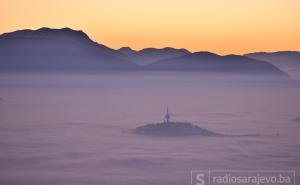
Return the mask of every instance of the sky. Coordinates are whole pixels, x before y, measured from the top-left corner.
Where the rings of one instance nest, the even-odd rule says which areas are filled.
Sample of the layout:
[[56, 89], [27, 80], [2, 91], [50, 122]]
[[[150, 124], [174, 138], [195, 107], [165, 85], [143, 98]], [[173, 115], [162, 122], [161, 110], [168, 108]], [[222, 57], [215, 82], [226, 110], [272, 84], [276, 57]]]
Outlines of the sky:
[[116, 49], [124, 46], [128, 46], [136, 50], [149, 47], [161, 48], [166, 47], [185, 48], [191, 51], [209, 51], [221, 54], [241, 54], [258, 51], [300, 50], [300, 0], [0, 0], [0, 33], [9, 32], [22, 29], [37, 29], [41, 27], [59, 28], [68, 27], [77, 30], [81, 30], [88, 34], [94, 41]]

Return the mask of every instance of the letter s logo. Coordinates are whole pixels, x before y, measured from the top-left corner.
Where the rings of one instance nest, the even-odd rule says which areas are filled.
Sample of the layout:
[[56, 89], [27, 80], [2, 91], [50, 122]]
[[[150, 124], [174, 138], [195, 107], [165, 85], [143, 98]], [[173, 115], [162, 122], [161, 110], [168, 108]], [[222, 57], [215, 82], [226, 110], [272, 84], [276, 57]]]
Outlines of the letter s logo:
[[196, 177], [196, 185], [205, 185], [204, 174], [197, 174]]

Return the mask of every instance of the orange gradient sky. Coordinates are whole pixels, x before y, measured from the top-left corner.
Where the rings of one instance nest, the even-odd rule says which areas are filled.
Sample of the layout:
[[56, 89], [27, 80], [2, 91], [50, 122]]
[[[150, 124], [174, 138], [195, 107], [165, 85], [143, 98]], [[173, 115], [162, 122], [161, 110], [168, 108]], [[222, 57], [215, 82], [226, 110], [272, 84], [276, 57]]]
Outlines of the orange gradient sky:
[[42, 27], [60, 28], [68, 27], [86, 32], [94, 40], [113, 48], [117, 48], [128, 45], [134, 49], [141, 49], [147, 47], [155, 47], [160, 48], [168, 46], [178, 48], [186, 48], [192, 51], [204, 50], [224, 54], [234, 53], [239, 54], [256, 51], [300, 50], [300, 0], [5, 0], [1, 0], [0, 11], [0, 33], [9, 32], [20, 29], [36, 29]]

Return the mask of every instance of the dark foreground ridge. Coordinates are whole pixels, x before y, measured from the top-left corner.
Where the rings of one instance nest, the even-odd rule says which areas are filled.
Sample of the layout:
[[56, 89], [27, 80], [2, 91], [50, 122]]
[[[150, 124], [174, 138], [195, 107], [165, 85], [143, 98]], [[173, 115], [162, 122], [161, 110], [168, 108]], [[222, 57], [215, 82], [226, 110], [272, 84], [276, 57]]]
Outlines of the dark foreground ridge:
[[192, 124], [188, 122], [162, 122], [164, 123], [159, 123], [149, 124], [135, 128], [134, 131], [137, 134], [155, 136], [222, 136], [222, 134], [219, 134], [200, 127]]

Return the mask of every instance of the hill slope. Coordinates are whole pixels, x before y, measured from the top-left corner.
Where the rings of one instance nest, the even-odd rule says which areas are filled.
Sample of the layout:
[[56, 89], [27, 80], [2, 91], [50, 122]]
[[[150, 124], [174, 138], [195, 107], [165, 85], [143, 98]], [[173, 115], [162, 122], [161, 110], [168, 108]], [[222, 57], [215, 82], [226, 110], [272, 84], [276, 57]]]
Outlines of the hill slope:
[[197, 52], [180, 57], [169, 59], [161, 60], [155, 63], [146, 66], [147, 69], [158, 70], [197, 70], [209, 72], [227, 72], [249, 74], [261, 74], [282, 75], [286, 75], [276, 67], [266, 62], [253, 59], [242, 56], [237, 55], [233, 55], [221, 56], [213, 53], [207, 52]]
[[122, 53], [92, 41], [83, 31], [76, 31], [68, 28], [58, 29], [42, 28], [37, 30], [22, 30], [0, 35], [0, 70], [30, 69], [32, 70], [39, 69], [65, 69], [88, 70], [111, 69], [133, 69], [138, 66], [124, 59]]
[[270, 63], [271, 63], [279, 68], [283, 71], [287, 73], [291, 76], [299, 80], [300, 80], [300, 52], [294, 51], [281, 51], [277, 52], [261, 52], [251, 53], [244, 55], [250, 58], [266, 61]]
[[153, 63], [163, 59], [167, 59], [177, 57], [186, 55], [191, 53], [188, 50], [184, 49], [178, 49], [167, 47], [165, 48], [160, 49], [154, 48], [146, 48], [139, 51], [133, 52], [132, 53], [127, 55], [128, 60], [132, 61], [137, 64], [141, 65], [145, 65]]

